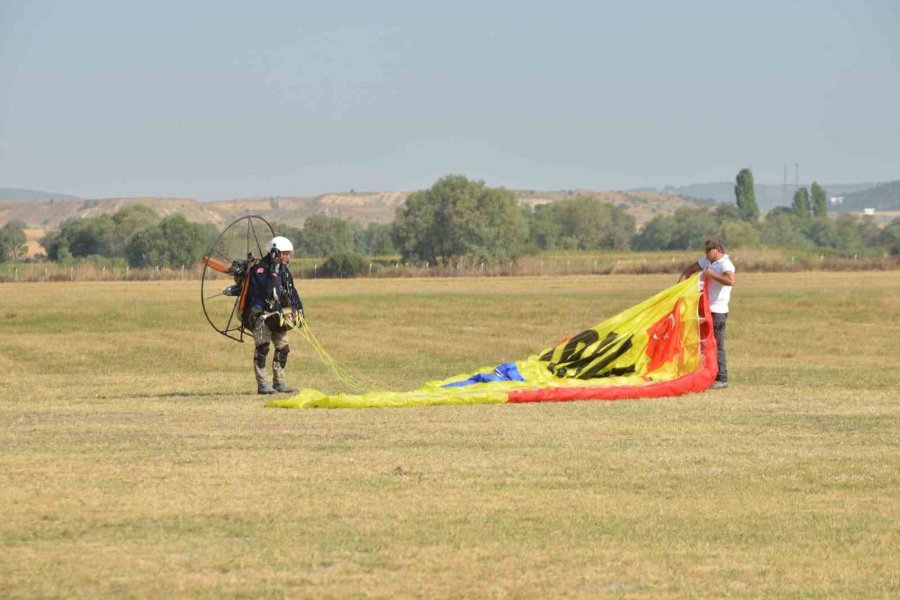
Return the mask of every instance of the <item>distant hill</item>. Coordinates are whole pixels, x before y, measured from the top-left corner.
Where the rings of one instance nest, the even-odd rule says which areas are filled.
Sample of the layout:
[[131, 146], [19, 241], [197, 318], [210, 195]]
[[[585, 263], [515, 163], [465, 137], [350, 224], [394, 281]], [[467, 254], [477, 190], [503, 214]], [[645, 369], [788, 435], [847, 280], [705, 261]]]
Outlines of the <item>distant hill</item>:
[[[681, 186], [669, 186], [662, 188], [661, 192], [704, 200], [710, 200], [719, 203], [735, 203], [734, 182], [716, 182]], [[790, 206], [795, 192], [798, 188], [793, 183], [786, 186], [775, 184], [764, 184], [756, 183], [754, 187], [758, 206], [761, 212], [765, 213], [778, 206]], [[821, 184], [829, 197], [836, 196], [842, 196], [876, 187], [880, 183]], [[810, 184], [801, 184], [808, 189]]]
[[[195, 222], [212, 223], [220, 227], [239, 217], [250, 213], [262, 216], [273, 222], [300, 227], [309, 216], [319, 214], [349, 219], [365, 224], [370, 222], [389, 223], [394, 219], [397, 208], [404, 204], [410, 192], [375, 192], [363, 193], [325, 194], [313, 197], [277, 197], [206, 202], [201, 202], [188, 198], [114, 198], [79, 200], [0, 201], [0, 225], [11, 220], [20, 220], [32, 227], [44, 229], [56, 229], [63, 220], [74, 217], [90, 217], [105, 213], [113, 213], [124, 206], [139, 203], [149, 207], [162, 216], [178, 213]], [[583, 190], [547, 191], [513, 190], [522, 206], [531, 206], [554, 202], [579, 195], [595, 197], [602, 201], [618, 206], [633, 216], [639, 226], [658, 214], [668, 215], [685, 206], [699, 206], [696, 202], [679, 196], [653, 191], [605, 191]]]
[[854, 212], [861, 211], [865, 208], [873, 208], [880, 211], [900, 211], [900, 181], [892, 181], [866, 190], [844, 194], [834, 194], [829, 191], [829, 196], [844, 195], [843, 204], [829, 208], [836, 212]]
[[[83, 199], [70, 195], [0, 187], [0, 225], [12, 220], [21, 220], [33, 228], [54, 229], [65, 219], [78, 216], [85, 217], [114, 212], [125, 205], [139, 203], [148, 206], [162, 216], [179, 212], [191, 221], [209, 223], [221, 226], [249, 213], [260, 215], [275, 222], [298, 227], [311, 215], [320, 214], [353, 220], [365, 224], [371, 222], [388, 223], [393, 220], [398, 207], [403, 205], [410, 192], [331, 193], [314, 196], [286, 196], [203, 202], [188, 198], [134, 197], [91, 199]], [[682, 186], [668, 186], [660, 190], [649, 188], [621, 191], [601, 191], [582, 189], [551, 191], [513, 190], [521, 204], [526, 206], [554, 202], [579, 195], [590, 196], [618, 206], [633, 216], [639, 228], [656, 215], [671, 214], [680, 207], [709, 205], [716, 203], [734, 203], [734, 182], [715, 182]], [[834, 211], [858, 211], [864, 208], [875, 208], [882, 211], [900, 209], [900, 181], [887, 183], [822, 184], [829, 197], [841, 196], [845, 198], [843, 207], [828, 207]], [[763, 214], [778, 206], [789, 206], [796, 188], [792, 185], [755, 184], [757, 202]]]
[[81, 200], [76, 196], [35, 190], [12, 188], [0, 188], [0, 200], [15, 201], [48, 201], [52, 199], [57, 200]]

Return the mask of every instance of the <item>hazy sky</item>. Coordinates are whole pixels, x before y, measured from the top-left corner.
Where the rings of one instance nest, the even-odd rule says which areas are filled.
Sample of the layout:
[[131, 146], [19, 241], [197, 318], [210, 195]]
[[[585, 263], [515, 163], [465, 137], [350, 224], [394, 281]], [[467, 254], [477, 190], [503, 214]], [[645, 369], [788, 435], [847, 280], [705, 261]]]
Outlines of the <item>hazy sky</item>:
[[225, 2], [0, 0], [0, 187], [32, 188], [89, 197], [155, 195], [219, 199], [237, 197], [419, 189], [452, 172], [499, 186], [527, 189], [621, 189], [732, 180], [741, 167], [752, 166], [757, 182], [782, 183], [785, 162], [793, 183], [795, 163], [800, 163], [800, 180], [838, 183], [900, 179], [900, 0], [790, 1], [513, 1]]

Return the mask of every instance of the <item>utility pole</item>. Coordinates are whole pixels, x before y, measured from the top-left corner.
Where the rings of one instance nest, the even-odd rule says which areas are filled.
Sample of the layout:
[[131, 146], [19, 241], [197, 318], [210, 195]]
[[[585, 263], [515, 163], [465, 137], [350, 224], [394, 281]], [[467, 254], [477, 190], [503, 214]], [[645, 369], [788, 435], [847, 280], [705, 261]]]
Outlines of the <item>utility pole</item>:
[[787, 205], [788, 194], [787, 191], [787, 163], [783, 163], [783, 176], [782, 199], [782, 204]]

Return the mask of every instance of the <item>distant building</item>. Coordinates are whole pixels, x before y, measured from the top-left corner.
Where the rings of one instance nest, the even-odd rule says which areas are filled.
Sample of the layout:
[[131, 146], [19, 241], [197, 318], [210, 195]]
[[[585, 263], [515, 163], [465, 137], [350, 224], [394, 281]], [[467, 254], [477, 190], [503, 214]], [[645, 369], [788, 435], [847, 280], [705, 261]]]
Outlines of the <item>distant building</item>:
[[871, 216], [875, 214], [876, 210], [875, 208], [864, 208], [863, 210], [863, 214], [867, 216]]
[[842, 196], [836, 196], [834, 197], [830, 197], [830, 204], [833, 206], [839, 206], [843, 204], [844, 202], [844, 197]]

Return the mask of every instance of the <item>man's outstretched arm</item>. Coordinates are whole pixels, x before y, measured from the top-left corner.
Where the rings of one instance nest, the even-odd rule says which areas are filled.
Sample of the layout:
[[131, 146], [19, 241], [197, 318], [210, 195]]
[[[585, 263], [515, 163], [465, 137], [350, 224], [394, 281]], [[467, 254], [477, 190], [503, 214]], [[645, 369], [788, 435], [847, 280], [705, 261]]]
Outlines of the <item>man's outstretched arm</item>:
[[692, 264], [682, 272], [678, 280], [679, 283], [694, 274], [702, 270], [698, 262], [695, 262]]

